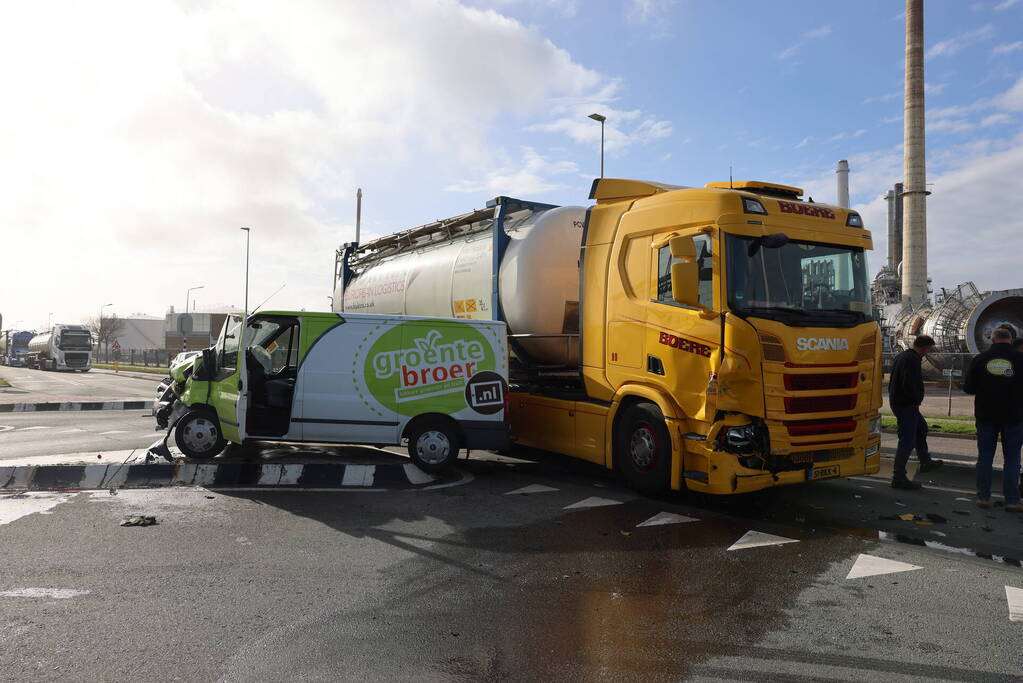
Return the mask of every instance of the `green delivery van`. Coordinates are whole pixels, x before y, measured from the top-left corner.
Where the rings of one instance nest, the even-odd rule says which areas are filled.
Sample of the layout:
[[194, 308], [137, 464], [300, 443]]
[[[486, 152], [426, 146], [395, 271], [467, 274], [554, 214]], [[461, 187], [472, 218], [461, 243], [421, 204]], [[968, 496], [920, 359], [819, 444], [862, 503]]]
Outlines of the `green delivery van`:
[[272, 311], [250, 315], [244, 328], [237, 316], [226, 322], [216, 345], [170, 368], [171, 379], [156, 407], [157, 426], [169, 432], [155, 452], [170, 455], [165, 444], [172, 433], [177, 447], [189, 458], [208, 459], [223, 451], [227, 444], [245, 446], [265, 442], [394, 445], [407, 441], [410, 458], [423, 470], [437, 471], [454, 463], [460, 449], [500, 449], [508, 446], [506, 414], [508, 360], [505, 324], [497, 321], [440, 319], [403, 316]]

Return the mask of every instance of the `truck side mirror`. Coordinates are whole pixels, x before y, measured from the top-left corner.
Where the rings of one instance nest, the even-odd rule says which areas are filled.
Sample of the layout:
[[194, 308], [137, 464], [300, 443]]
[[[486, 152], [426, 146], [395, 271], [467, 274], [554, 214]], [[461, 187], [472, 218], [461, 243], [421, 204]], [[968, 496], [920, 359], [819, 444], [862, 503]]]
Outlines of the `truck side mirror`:
[[671, 263], [671, 283], [672, 297], [676, 303], [697, 308], [703, 308], [699, 301], [699, 267], [696, 256], [695, 243], [691, 236], [676, 236], [669, 239], [669, 248], [673, 259], [680, 259]]

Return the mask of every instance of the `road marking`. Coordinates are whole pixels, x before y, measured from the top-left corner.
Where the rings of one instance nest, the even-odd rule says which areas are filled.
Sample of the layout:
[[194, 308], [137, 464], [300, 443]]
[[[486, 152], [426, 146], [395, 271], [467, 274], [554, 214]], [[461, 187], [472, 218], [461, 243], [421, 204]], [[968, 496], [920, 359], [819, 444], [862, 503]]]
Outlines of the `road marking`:
[[577, 509], [616, 505], [622, 504], [622, 501], [598, 497], [590, 497], [576, 503], [565, 506], [563, 509]]
[[74, 428], [70, 429], [64, 430], [56, 433], [60, 434], [72, 433], [81, 432], [85, 432], [86, 430], [78, 428]]
[[109, 430], [111, 431], [107, 431], [99, 433], [98, 435], [105, 435], [122, 434], [127, 433], [127, 430]]
[[46, 588], [33, 587], [7, 591], [0, 591], [0, 597], [13, 597], [44, 598], [67, 599], [91, 593], [89, 590], [81, 590], [61, 588]]
[[798, 540], [752, 530], [745, 534], [728, 548], [727, 551], [777, 545], [798, 542]]
[[372, 486], [376, 468], [374, 465], [347, 465], [345, 468], [342, 483], [343, 486]]
[[852, 579], [910, 571], [923, 568], [916, 565], [865, 554], [860, 554], [846, 577], [847, 580]]
[[27, 493], [10, 496], [0, 496], [0, 525], [8, 524], [18, 519], [37, 512], [43, 513], [70, 499], [75, 494], [66, 494], [46, 492], [27, 492]]
[[438, 478], [422, 470], [413, 463], [406, 463], [402, 465], [409, 482], [414, 485], [418, 485], [430, 483], [436, 480]]
[[29, 427], [24, 427], [15, 429], [15, 431], [29, 431], [34, 430], [51, 429], [51, 426], [33, 426]]
[[0, 425], [0, 432], [4, 432], [9, 431], [15, 429], [15, 427], [14, 426], [10, 426]]
[[1008, 605], [1009, 617], [1009, 621], [1023, 621], [1023, 589], [1009, 586], [1005, 586], [1006, 597]]
[[507, 492], [503, 495], [524, 494], [542, 493], [549, 492], [554, 492], [559, 491], [559, 489], [543, 485], [535, 484], [531, 484], [512, 491]]
[[636, 526], [641, 527], [662, 525], [691, 522], [699, 521], [698, 519], [675, 513], [667, 512], [661, 512], [646, 520]]

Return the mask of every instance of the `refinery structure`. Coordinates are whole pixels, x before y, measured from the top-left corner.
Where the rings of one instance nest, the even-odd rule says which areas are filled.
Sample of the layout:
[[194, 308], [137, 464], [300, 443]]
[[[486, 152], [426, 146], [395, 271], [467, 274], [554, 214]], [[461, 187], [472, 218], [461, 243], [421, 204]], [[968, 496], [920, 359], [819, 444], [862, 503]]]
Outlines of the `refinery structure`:
[[[976, 354], [990, 346], [992, 332], [999, 327], [1007, 328], [1016, 336], [1023, 336], [1023, 288], [982, 292], [970, 281], [951, 287], [933, 288], [927, 274], [926, 187], [925, 158], [923, 16], [922, 0], [906, 0], [906, 15], [904, 134], [904, 161], [903, 182], [895, 185], [885, 196], [888, 203], [887, 260], [873, 281], [872, 295], [875, 312], [884, 334], [886, 349], [894, 351], [908, 348], [919, 334], [934, 337], [937, 355], [928, 357], [936, 369], [949, 362], [949, 354]], [[848, 164], [838, 162], [838, 197], [848, 197]]]

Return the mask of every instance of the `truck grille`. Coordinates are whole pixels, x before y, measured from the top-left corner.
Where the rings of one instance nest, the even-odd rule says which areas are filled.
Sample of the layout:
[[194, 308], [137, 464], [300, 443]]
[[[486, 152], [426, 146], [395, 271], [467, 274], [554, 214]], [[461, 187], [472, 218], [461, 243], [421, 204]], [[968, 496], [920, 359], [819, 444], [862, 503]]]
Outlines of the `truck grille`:
[[65, 353], [64, 357], [65, 363], [68, 367], [85, 367], [88, 363], [89, 353]]
[[856, 406], [856, 395], [848, 395], [846, 396], [806, 397], [786, 397], [784, 401], [786, 413], [792, 414], [829, 412], [851, 410]]

